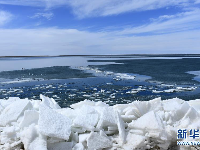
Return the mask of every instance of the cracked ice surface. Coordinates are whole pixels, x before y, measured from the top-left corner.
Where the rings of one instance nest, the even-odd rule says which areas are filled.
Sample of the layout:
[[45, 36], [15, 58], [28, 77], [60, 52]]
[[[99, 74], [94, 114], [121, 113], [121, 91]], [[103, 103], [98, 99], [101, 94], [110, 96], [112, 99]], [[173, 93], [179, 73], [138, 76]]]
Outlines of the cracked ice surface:
[[[0, 150], [18, 150], [22, 149], [29, 150], [93, 150], [124, 150], [141, 149], [139, 150], [152, 149], [164, 150], [171, 149], [178, 149], [182, 150], [191, 149], [195, 149], [195, 147], [181, 146], [176, 146], [177, 138], [177, 129], [200, 129], [200, 100], [196, 100], [186, 101], [176, 98], [162, 101], [161, 98], [157, 98], [150, 101], [137, 101], [127, 104], [117, 104], [113, 106], [110, 106], [102, 102], [95, 102], [87, 100], [71, 105], [71, 108], [60, 108], [54, 99], [41, 95], [42, 101], [38, 100], [31, 101], [33, 100], [14, 98], [10, 98], [7, 100], [0, 100]], [[188, 139], [191, 140], [199, 140], [197, 139]]]

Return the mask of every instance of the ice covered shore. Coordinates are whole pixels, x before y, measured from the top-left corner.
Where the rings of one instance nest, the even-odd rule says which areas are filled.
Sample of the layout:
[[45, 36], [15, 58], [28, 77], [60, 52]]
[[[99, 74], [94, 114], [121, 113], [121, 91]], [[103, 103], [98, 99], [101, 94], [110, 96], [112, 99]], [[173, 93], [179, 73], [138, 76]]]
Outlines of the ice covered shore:
[[148, 101], [135, 101], [129, 104], [119, 104], [114, 106], [110, 106], [102, 102], [95, 102], [87, 100], [71, 105], [71, 108], [62, 108], [52, 99], [41, 95], [42, 101], [38, 100], [33, 100], [14, 98], [10, 98], [7, 100], [0, 100], [0, 150], [18, 150], [22, 149], [29, 150], [96, 150], [104, 149], [109, 150], [127, 150], [138, 149], [142, 150], [147, 149], [191, 149], [191, 147], [183, 146], [178, 147], [176, 142], [177, 140], [177, 129], [200, 129], [200, 119], [199, 115], [200, 111], [200, 100], [186, 101], [176, 98], [163, 101], [159, 98]]

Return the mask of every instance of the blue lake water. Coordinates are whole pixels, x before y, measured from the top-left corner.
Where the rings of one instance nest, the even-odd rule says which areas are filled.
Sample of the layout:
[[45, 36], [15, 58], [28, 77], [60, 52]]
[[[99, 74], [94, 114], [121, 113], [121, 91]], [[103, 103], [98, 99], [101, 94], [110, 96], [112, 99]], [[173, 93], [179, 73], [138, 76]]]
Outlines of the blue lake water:
[[135, 100], [149, 100], [160, 96], [163, 100], [175, 97], [181, 98], [185, 100], [196, 99], [200, 98], [200, 57], [164, 57], [131, 56], [125, 55], [127, 56], [88, 56], [60, 57], [38, 57], [28, 58], [24, 57], [14, 58], [0, 58], [0, 99], [6, 99], [9, 97], [16, 97], [34, 99], [39, 99], [39, 95], [43, 94], [47, 96], [52, 97], [63, 107], [69, 106], [71, 104], [87, 99], [97, 101], [103, 101], [108, 103], [111, 105], [118, 103], [129, 103]]

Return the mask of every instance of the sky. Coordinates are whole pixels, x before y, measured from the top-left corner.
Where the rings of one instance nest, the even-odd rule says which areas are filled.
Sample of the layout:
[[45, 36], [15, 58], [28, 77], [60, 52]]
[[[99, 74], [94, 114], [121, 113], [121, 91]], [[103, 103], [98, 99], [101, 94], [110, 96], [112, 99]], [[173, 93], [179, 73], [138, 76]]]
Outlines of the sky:
[[200, 53], [200, 0], [0, 0], [0, 56], [39, 55], [82, 55], [115, 54], [195, 54]]

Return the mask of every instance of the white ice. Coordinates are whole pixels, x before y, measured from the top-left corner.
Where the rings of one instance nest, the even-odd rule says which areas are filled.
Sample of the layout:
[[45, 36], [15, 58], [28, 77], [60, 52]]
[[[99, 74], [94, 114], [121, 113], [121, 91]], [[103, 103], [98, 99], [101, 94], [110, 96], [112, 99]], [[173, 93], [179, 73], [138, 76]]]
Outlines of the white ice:
[[177, 129], [200, 129], [200, 99], [198, 100], [185, 101], [181, 99], [176, 98], [165, 100], [158, 98], [148, 101], [134, 101], [128, 104], [117, 104], [113, 106], [110, 106], [100, 101], [96, 102], [87, 100], [71, 105], [71, 108], [61, 108], [54, 99], [41, 95], [42, 100], [31, 100], [15, 98], [10, 98], [7, 100], [0, 100], [0, 149], [5, 150], [20, 150], [23, 146], [25, 150], [75, 150], [104, 150], [124, 150], [139, 149], [143, 150], [148, 149], [159, 149], [163, 150], [172, 149], [186, 150], [191, 148], [186, 146], [176, 147], [177, 135]]

